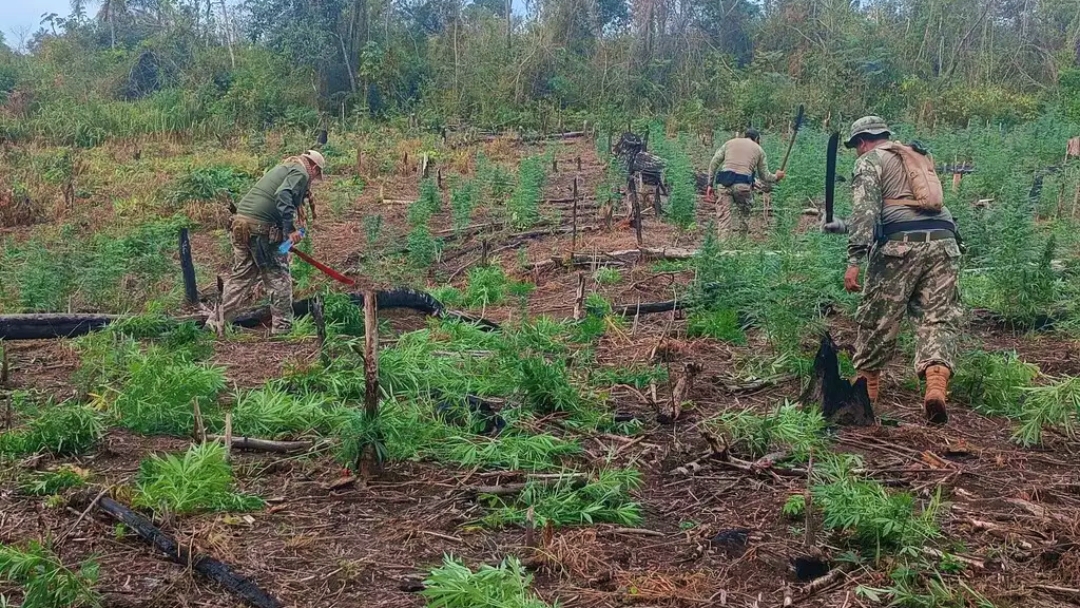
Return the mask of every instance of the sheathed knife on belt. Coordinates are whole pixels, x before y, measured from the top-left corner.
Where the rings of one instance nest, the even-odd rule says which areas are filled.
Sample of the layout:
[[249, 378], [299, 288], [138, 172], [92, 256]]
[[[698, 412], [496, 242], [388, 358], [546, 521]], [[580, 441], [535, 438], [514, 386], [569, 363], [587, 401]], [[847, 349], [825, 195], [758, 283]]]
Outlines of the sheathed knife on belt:
[[782, 171], [786, 169], [786, 166], [793, 148], [796, 137], [804, 118], [804, 107], [801, 103], [798, 107], [792, 131], [791, 138], [787, 149], [785, 155], [779, 168]]
[[834, 131], [830, 136], [828, 142], [827, 151], [825, 185], [825, 223], [829, 223], [833, 222], [835, 192], [836, 176], [836, 167], [839, 137], [839, 131]]

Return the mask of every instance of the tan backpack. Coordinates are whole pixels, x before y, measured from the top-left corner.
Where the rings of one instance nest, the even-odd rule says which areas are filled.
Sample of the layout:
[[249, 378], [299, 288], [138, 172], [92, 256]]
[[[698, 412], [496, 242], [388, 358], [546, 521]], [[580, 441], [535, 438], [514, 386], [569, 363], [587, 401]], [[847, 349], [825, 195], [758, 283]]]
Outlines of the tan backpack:
[[896, 142], [891, 142], [884, 148], [900, 156], [909, 186], [915, 199], [885, 199], [885, 205], [902, 205], [925, 211], [938, 212], [943, 208], [944, 197], [942, 185], [936, 173], [932, 158], [922, 154], [910, 147]]

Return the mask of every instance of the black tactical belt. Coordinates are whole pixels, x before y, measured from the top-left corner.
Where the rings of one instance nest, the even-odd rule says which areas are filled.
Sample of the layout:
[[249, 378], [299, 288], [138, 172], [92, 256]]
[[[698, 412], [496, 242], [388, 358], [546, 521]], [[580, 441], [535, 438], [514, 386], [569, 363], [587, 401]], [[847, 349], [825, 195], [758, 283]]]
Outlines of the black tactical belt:
[[954, 232], [947, 230], [928, 230], [926, 231], [908, 231], [892, 234], [887, 237], [889, 241], [893, 241], [917, 243], [921, 243], [955, 238]]
[[882, 233], [886, 237], [899, 233], [919, 231], [948, 231], [954, 234], [956, 229], [952, 221], [938, 220], [914, 220], [916, 221], [896, 222], [885, 224], [881, 227]]
[[736, 184], [742, 184], [753, 185], [753, 176], [741, 174], [731, 171], [724, 170], [719, 172], [716, 177], [716, 183], [726, 187], [729, 187]]

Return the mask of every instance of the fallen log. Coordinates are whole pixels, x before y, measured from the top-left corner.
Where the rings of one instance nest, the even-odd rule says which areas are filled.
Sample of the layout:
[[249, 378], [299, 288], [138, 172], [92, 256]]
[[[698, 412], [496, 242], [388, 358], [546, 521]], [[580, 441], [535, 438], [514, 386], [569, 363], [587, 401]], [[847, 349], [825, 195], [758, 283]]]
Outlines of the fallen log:
[[[101, 496], [94, 503], [99, 510], [131, 529], [144, 541], [151, 545], [171, 561], [201, 574], [214, 581], [230, 592], [240, 597], [249, 605], [258, 608], [283, 608], [284, 604], [261, 589], [252, 581], [236, 573], [227, 564], [206, 555], [195, 553], [155, 526], [151, 521], [122, 504], [106, 496]], [[79, 498], [84, 505], [91, 506], [94, 497], [93, 493], [84, 493]]]
[[652, 314], [685, 309], [689, 306], [688, 302], [676, 300], [665, 301], [652, 303], [642, 303], [638, 304], [613, 307], [613, 314], [625, 317], [632, 317], [641, 314]]
[[574, 132], [555, 133], [539, 135], [533, 135], [525, 136], [520, 139], [524, 142], [532, 142], [541, 141], [560, 140], [582, 138], [587, 134], [583, 131], [572, 131]]
[[72, 337], [83, 335], [101, 328], [123, 317], [119, 315], [101, 314], [17, 314], [0, 316], [0, 340], [23, 340]]
[[[30, 314], [0, 315], [0, 340], [25, 340], [67, 338], [77, 337], [101, 329], [114, 321], [128, 317], [120, 315], [89, 313], [70, 314]], [[377, 292], [379, 310], [394, 309], [412, 309], [431, 316], [477, 324], [484, 330], [498, 330], [499, 326], [492, 322], [447, 309], [439, 301], [429, 294], [409, 289], [394, 289]], [[243, 312], [234, 319], [233, 324], [246, 328], [255, 328], [263, 325], [270, 320], [269, 306]], [[310, 315], [313, 299], [294, 301], [293, 311], [296, 317]], [[193, 321], [201, 325], [207, 321], [207, 315], [204, 313], [177, 318], [178, 321]], [[353, 304], [363, 307], [363, 293], [348, 294]]]
[[[314, 447], [314, 442], [310, 441], [279, 441], [248, 437], [239, 437], [233, 436], [231, 439], [231, 446], [236, 449], [286, 454], [307, 451]], [[209, 435], [207, 438], [212, 441], [224, 441], [226, 437], [219, 435]]]

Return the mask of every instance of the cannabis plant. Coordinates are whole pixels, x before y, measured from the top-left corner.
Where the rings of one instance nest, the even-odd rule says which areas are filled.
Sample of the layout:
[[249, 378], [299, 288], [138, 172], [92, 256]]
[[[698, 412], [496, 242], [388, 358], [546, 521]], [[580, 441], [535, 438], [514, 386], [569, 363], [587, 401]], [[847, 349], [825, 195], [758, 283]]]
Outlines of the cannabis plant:
[[547, 604], [529, 590], [533, 578], [515, 557], [509, 557], [497, 566], [483, 564], [474, 572], [453, 556], [444, 556], [443, 565], [433, 570], [424, 582], [425, 589], [421, 592], [428, 608], [549, 608]]
[[23, 595], [22, 604], [23, 608], [95, 608], [102, 605], [101, 597], [93, 588], [98, 578], [98, 567], [96, 562], [89, 560], [81, 564], [78, 570], [74, 571], [67, 568], [51, 550], [35, 542], [30, 542], [25, 549], [0, 543], [0, 581], [18, 585]]
[[234, 492], [231, 468], [224, 458], [224, 447], [215, 441], [198, 445], [194, 445], [182, 456], [167, 454], [163, 456], [153, 455], [141, 463], [136, 482], [135, 505], [180, 514], [208, 511], [249, 511], [261, 509], [266, 503], [259, 497]]

